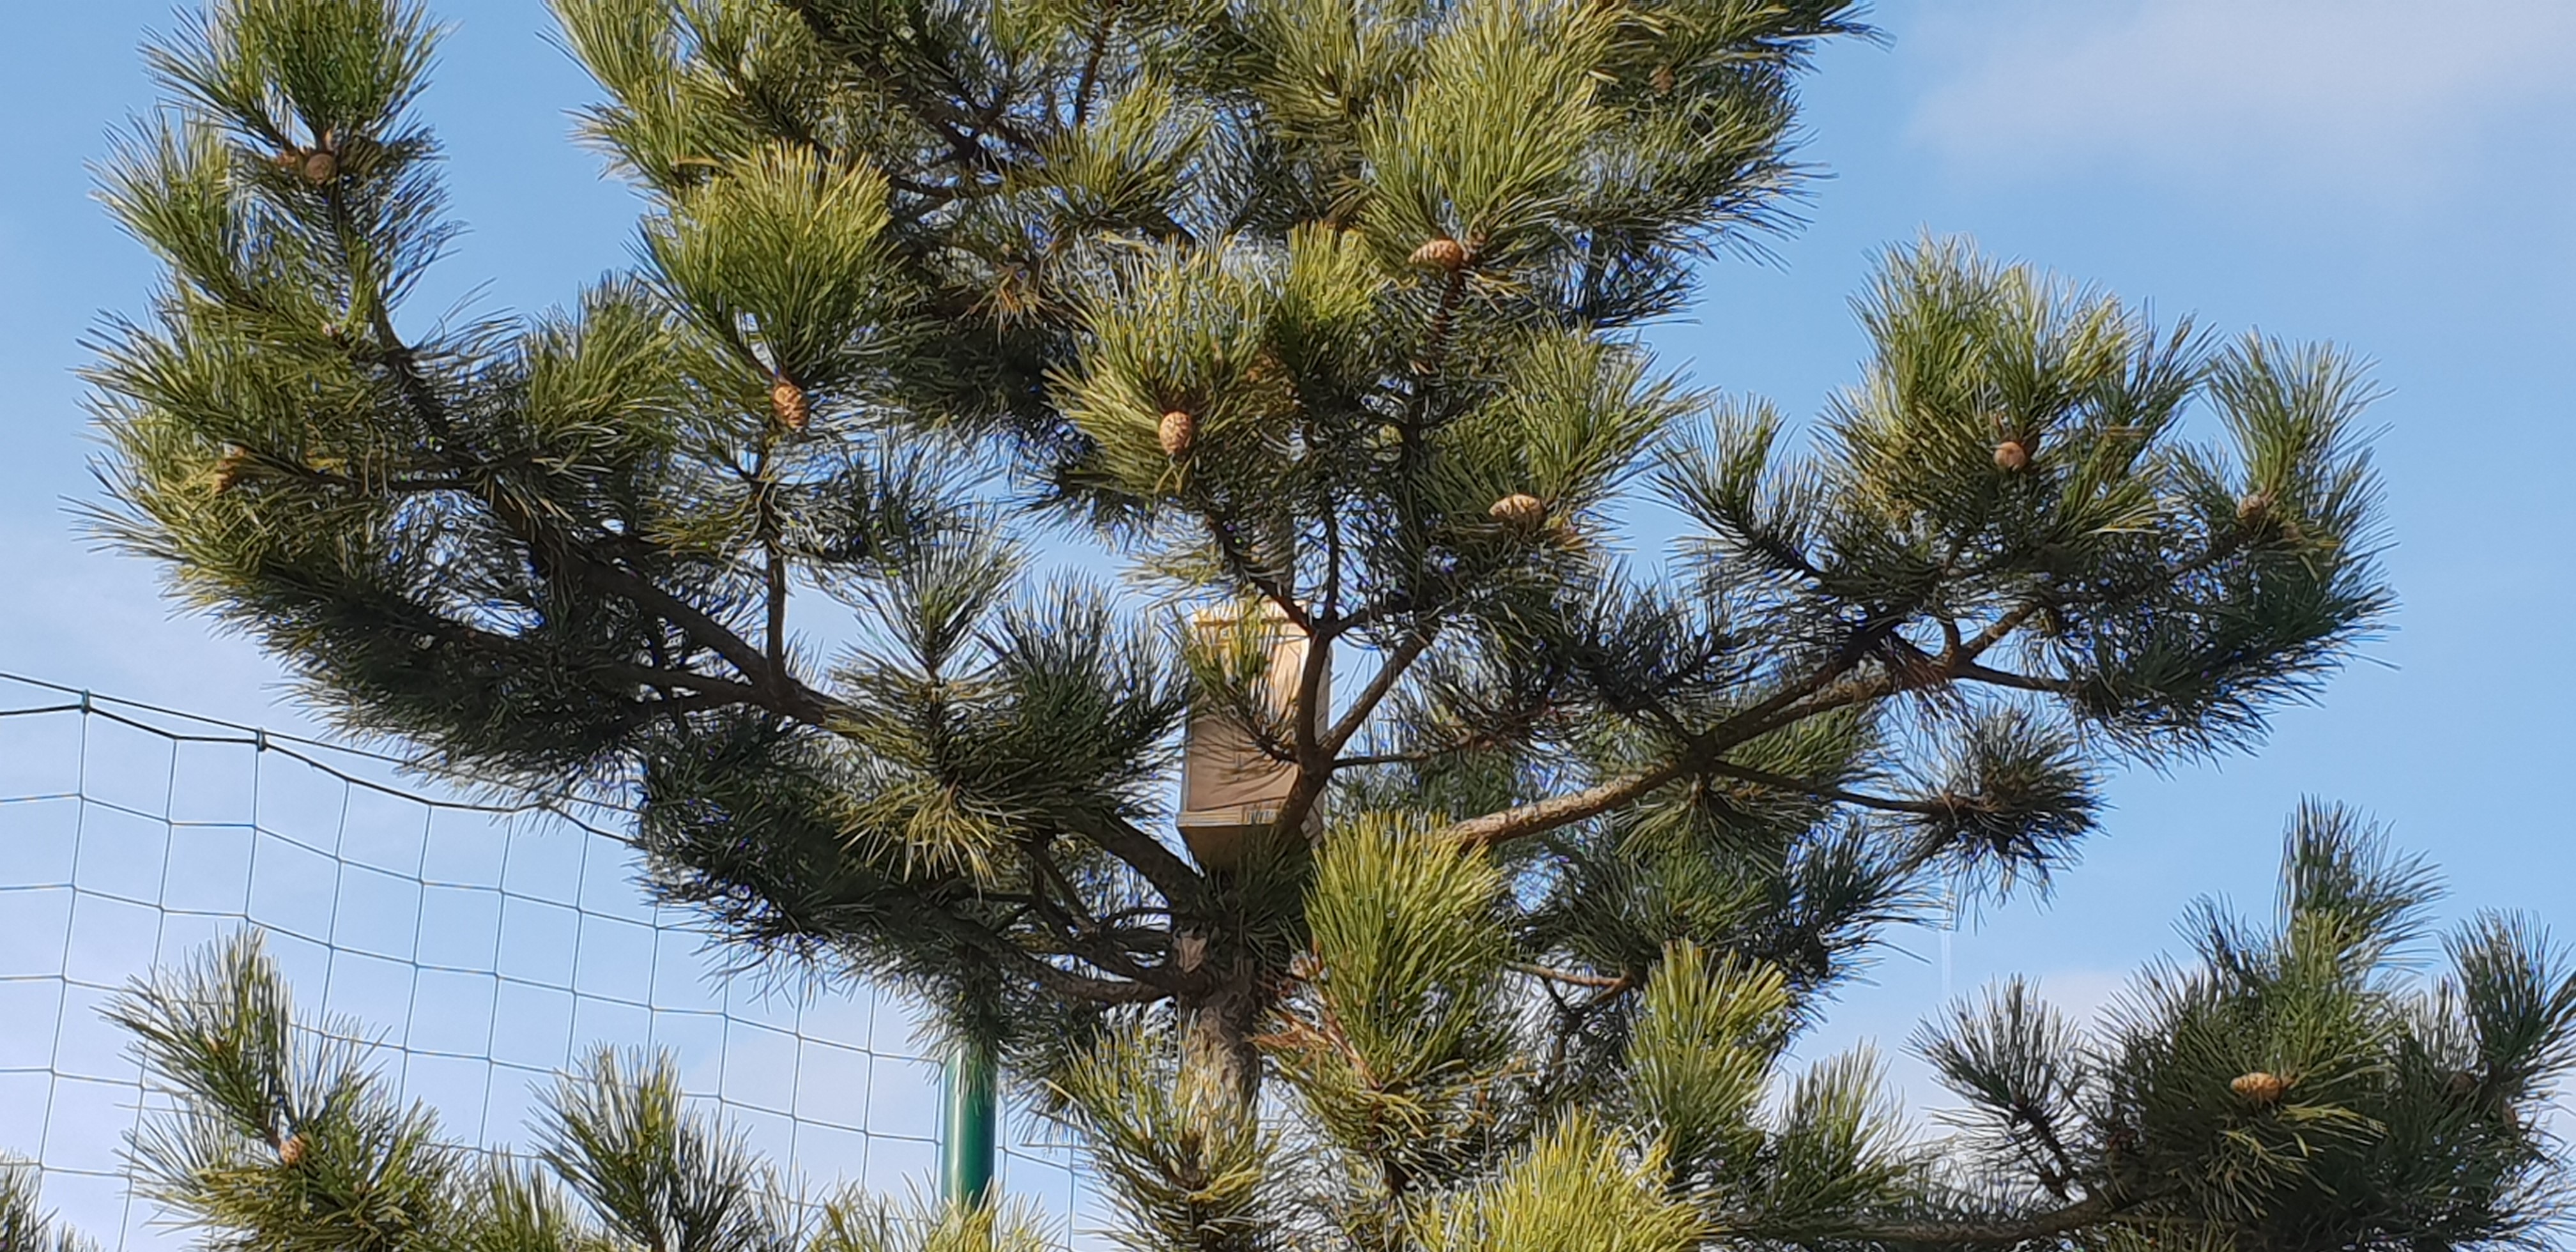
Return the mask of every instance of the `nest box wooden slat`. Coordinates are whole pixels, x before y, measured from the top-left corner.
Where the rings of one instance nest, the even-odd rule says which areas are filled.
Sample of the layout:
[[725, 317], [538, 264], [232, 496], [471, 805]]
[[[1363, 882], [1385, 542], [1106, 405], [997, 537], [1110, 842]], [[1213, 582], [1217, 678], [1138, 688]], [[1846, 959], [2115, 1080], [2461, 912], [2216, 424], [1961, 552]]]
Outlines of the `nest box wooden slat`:
[[[1223, 710], [1194, 710], [1187, 722], [1178, 828], [1189, 851], [1204, 869], [1223, 870], [1238, 865], [1273, 834], [1277, 818], [1296, 777], [1295, 767], [1262, 750], [1248, 726]], [[1268, 712], [1284, 716], [1294, 705], [1297, 685], [1308, 655], [1309, 637], [1273, 606], [1265, 606], [1253, 619], [1268, 655], [1262, 690]], [[1241, 628], [1245, 620], [1235, 611], [1201, 611], [1191, 627], [1211, 642]], [[1329, 674], [1318, 693], [1329, 709]]]

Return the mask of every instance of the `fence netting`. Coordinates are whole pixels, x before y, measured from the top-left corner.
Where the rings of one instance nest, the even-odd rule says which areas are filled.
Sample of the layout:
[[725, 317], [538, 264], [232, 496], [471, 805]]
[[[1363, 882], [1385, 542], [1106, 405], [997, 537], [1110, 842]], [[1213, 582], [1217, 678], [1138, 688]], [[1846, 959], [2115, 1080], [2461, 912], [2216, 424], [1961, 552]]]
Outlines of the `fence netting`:
[[[485, 791], [397, 770], [392, 758], [0, 675], [0, 1150], [38, 1162], [46, 1204], [111, 1250], [177, 1248], [187, 1240], [129, 1190], [124, 1141], [149, 1101], [137, 1060], [99, 1010], [131, 979], [228, 933], [254, 927], [292, 982], [301, 1014], [355, 1018], [373, 1032], [377, 1063], [402, 1091], [435, 1107], [450, 1134], [489, 1148], [519, 1143], [539, 1089], [596, 1044], [654, 1046], [674, 1056], [690, 1100], [714, 1107], [814, 1198], [845, 1182], [898, 1196], [928, 1194], [936, 1178], [942, 1071], [901, 1002], [859, 986], [792, 992], [758, 976], [728, 976], [688, 917], [648, 902], [615, 811], [571, 803], [516, 807], [475, 802]], [[997, 1185], [1047, 1210], [1061, 1232], [1090, 1226], [1070, 1153], [1031, 1118], [1010, 1117]]]

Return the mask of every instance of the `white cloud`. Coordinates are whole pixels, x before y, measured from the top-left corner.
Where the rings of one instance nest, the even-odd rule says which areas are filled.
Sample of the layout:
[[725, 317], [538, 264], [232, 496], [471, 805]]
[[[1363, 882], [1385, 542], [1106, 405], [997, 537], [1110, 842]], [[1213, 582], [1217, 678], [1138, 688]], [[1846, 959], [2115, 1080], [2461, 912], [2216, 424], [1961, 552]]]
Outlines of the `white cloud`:
[[[1937, 68], [1913, 120], [1914, 134], [1969, 170], [2026, 172], [2106, 162], [2152, 175], [2331, 183], [2412, 200], [2457, 175], [2491, 123], [2548, 102], [2576, 102], [2576, 0], [2490, 0], [2476, 5], [2399, 0], [1942, 0], [1922, 6], [1913, 22], [1892, 22], [1901, 48]], [[2549, 142], [2563, 155], [2566, 131], [2553, 124]]]

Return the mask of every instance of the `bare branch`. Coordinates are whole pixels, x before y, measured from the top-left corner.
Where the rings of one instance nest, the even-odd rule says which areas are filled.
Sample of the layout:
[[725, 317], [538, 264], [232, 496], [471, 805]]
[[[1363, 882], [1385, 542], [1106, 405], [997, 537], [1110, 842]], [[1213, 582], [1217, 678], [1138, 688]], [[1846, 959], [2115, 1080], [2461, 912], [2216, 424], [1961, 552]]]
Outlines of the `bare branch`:
[[1540, 833], [1612, 812], [1692, 772], [1686, 759], [1675, 759], [1649, 769], [1564, 795], [1552, 797], [1451, 824], [1439, 833], [1440, 837], [1475, 846], [1488, 846]]
[[1355, 698], [1352, 705], [1332, 728], [1322, 744], [1325, 754], [1336, 754], [1351, 742], [1409, 669], [1426, 653], [1436, 637], [1436, 630], [1426, 630], [1411, 637], [1389, 654], [1369, 683]]
[[1083, 838], [1136, 871], [1177, 910], [1185, 910], [1195, 905], [1205, 893], [1206, 881], [1186, 860], [1148, 833], [1123, 819], [1112, 818], [1098, 828], [1077, 831]]
[[1518, 963], [1509, 966], [1514, 971], [1553, 982], [1611, 992], [1622, 991], [1633, 985], [1634, 979], [1629, 975], [1598, 975]]

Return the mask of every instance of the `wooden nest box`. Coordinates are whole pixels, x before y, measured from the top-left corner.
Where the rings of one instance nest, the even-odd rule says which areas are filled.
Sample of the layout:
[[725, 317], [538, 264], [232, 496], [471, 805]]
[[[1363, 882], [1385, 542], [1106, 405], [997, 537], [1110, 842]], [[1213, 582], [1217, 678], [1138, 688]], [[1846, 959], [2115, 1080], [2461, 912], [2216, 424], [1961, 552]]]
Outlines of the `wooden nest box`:
[[[1193, 708], [1186, 725], [1178, 828], [1191, 854], [1205, 870], [1223, 871], [1240, 865], [1273, 834], [1280, 811], [1296, 780], [1296, 767], [1263, 750], [1250, 729], [1229, 710]], [[1247, 629], [1268, 657], [1259, 688], [1267, 713], [1282, 721], [1294, 706], [1298, 683], [1309, 652], [1309, 637], [1273, 604], [1254, 609], [1201, 610], [1190, 624], [1200, 646], [1224, 651], [1228, 636]], [[1329, 710], [1329, 677], [1317, 693]]]

